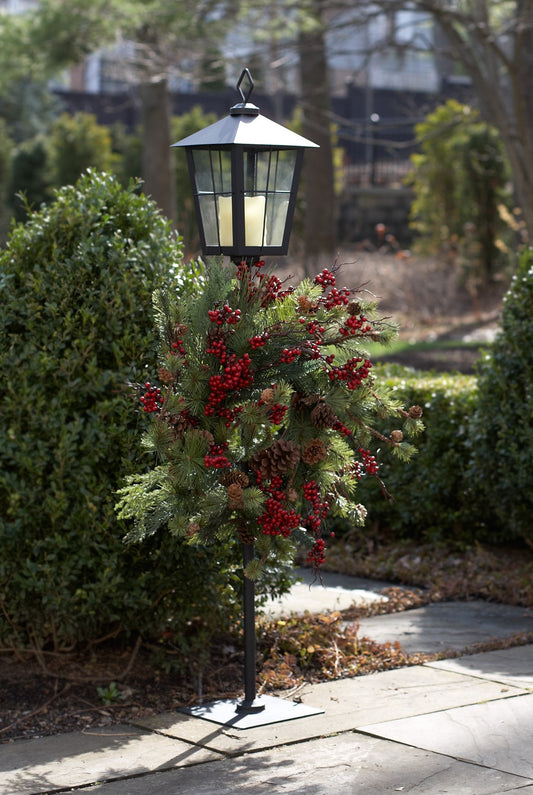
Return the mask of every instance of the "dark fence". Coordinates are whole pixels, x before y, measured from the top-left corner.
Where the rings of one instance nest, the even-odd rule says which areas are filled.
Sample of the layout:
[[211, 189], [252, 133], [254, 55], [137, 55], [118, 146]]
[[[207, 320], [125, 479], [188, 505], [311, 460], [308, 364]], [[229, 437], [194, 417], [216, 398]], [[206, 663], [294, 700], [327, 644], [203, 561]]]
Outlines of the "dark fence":
[[[468, 98], [457, 93], [465, 90], [453, 86], [444, 88], [439, 94], [381, 89], [369, 89], [351, 84], [343, 97], [332, 97], [331, 118], [335, 126], [339, 145], [343, 150], [348, 182], [365, 185], [400, 183], [407, 172], [410, 154], [416, 150], [414, 127], [430, 111], [452, 95], [464, 101]], [[133, 88], [130, 92], [107, 94], [91, 94], [73, 91], [56, 91], [67, 113], [85, 112], [94, 114], [100, 124], [111, 126], [119, 122], [130, 132], [136, 132], [140, 122], [140, 103], [137, 91]], [[229, 109], [238, 99], [234, 87], [219, 92], [181, 93], [172, 95], [172, 114], [182, 115], [197, 107], [220, 118], [227, 114]], [[291, 118], [298, 104], [298, 98], [288, 94], [273, 96], [254, 92], [254, 101], [265, 115], [282, 122]]]

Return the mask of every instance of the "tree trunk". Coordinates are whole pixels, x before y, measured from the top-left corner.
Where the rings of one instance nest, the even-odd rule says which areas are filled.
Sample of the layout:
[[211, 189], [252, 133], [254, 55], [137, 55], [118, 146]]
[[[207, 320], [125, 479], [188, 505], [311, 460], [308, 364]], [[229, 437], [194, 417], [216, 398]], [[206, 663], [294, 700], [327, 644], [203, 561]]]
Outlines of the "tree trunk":
[[157, 80], [143, 83], [140, 87], [142, 134], [142, 169], [144, 184], [144, 192], [156, 202], [167, 217], [175, 224], [176, 220], [176, 198], [175, 189], [174, 166], [171, 149], [170, 130], [170, 105], [166, 79], [162, 78]]
[[[320, 149], [308, 152], [305, 160], [304, 173], [304, 192], [306, 204], [304, 243], [306, 273], [312, 273], [322, 260], [324, 266], [330, 264], [337, 244], [333, 162], [333, 154], [330, 109], [330, 100], [324, 28], [321, 26], [314, 31], [300, 34], [300, 72], [303, 115], [303, 135], [319, 145]], [[314, 11], [320, 21], [323, 5], [322, 0], [315, 0]]]

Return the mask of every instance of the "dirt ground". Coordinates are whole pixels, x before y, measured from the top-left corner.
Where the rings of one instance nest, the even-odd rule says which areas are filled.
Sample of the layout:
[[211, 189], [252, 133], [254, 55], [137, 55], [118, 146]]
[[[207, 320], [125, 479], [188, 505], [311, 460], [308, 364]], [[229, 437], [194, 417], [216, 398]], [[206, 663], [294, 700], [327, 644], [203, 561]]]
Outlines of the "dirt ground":
[[[150, 652], [144, 648], [124, 650], [111, 645], [98, 651], [66, 655], [48, 654], [39, 658], [20, 651], [15, 654], [0, 649], [0, 742], [102, 726], [183, 706], [193, 702], [202, 686], [206, 698], [233, 697], [241, 690], [242, 662], [239, 651], [224, 645], [218, 650], [208, 675], [201, 684], [192, 669], [189, 675], [182, 676], [155, 670], [150, 664]], [[406, 355], [400, 362], [417, 368], [470, 371], [479, 353], [476, 349], [456, 348], [453, 343], [466, 338], [488, 340], [498, 326], [503, 286], [493, 288], [482, 295], [476, 295], [461, 285], [457, 272], [451, 267], [433, 260], [422, 260], [414, 256], [351, 251], [339, 253], [337, 285], [361, 289], [376, 298], [381, 316], [389, 316], [399, 324], [401, 338], [414, 341], [429, 340], [449, 340], [450, 346], [433, 361], [418, 354]], [[292, 263], [276, 270], [281, 279], [290, 274], [301, 276], [301, 270]], [[333, 263], [324, 263], [330, 269]]]

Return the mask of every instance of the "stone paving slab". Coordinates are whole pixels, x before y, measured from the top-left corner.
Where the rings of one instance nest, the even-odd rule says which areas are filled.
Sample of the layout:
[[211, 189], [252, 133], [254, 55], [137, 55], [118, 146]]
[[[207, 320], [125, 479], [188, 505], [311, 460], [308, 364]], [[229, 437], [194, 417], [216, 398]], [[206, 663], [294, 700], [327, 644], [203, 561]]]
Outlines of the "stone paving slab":
[[415, 795], [490, 795], [515, 791], [520, 795], [526, 791], [525, 787], [533, 782], [522, 777], [459, 761], [421, 750], [354, 733], [350, 733], [227, 760], [110, 784], [76, 791], [101, 795], [217, 795], [230, 795], [234, 793], [296, 793], [308, 795], [381, 795], [385, 793], [408, 792]]
[[527, 778], [533, 779], [533, 693], [512, 698], [472, 705], [421, 716], [363, 726], [361, 730], [376, 736], [477, 764]]
[[0, 795], [26, 795], [88, 784], [96, 781], [133, 776], [156, 770], [197, 764], [221, 758], [216, 752], [195, 746], [181, 740], [172, 739], [132, 727], [121, 725], [30, 740], [22, 740], [0, 746]]
[[157, 731], [170, 737], [187, 740], [221, 753], [232, 755], [258, 751], [288, 743], [301, 742], [329, 734], [354, 730], [363, 725], [392, 719], [424, 714], [478, 702], [511, 697], [527, 691], [456, 673], [418, 666], [370, 675], [305, 686], [298, 693], [304, 704], [325, 710], [324, 714], [248, 730], [218, 726], [205, 720], [174, 712], [138, 720], [137, 726]]
[[321, 573], [321, 581], [316, 579], [311, 569], [301, 568], [295, 571], [296, 576], [303, 581], [295, 583], [288, 594], [276, 599], [269, 599], [262, 609], [263, 614], [267, 617], [276, 617], [292, 613], [301, 614], [306, 612], [315, 613], [344, 610], [354, 606], [362, 606], [381, 601], [387, 601], [387, 597], [379, 593], [392, 584], [384, 581], [375, 581], [326, 571]]
[[430, 667], [460, 673], [522, 688], [533, 689], [533, 644], [525, 646], [521, 646], [452, 659], [440, 660], [426, 664]]
[[362, 619], [359, 624], [359, 637], [368, 637], [380, 643], [398, 641], [406, 652], [436, 653], [453, 649], [460, 650], [475, 643], [486, 642], [494, 638], [508, 638], [523, 632], [533, 632], [533, 611], [524, 608], [477, 601], [470, 602], [440, 602], [400, 613], [383, 615]]

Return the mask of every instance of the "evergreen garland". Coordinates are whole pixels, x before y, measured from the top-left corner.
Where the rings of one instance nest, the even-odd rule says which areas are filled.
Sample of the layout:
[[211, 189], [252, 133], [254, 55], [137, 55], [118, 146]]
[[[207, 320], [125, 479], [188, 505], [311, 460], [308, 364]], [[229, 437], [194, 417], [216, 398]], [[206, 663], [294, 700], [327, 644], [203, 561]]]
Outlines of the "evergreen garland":
[[[368, 340], [388, 343], [397, 331], [388, 321], [375, 319], [375, 306], [346, 288], [337, 289], [335, 272], [325, 269], [312, 281], [306, 278], [296, 287], [286, 286], [259, 261], [228, 268], [216, 260], [207, 266], [205, 278], [195, 296], [159, 291], [153, 297], [160, 344], [159, 388], [147, 383], [140, 398], [145, 411], [153, 416], [143, 441], [157, 456], [159, 464], [149, 473], [130, 476], [126, 486], [120, 490], [117, 507], [120, 517], [135, 520], [127, 540], [138, 541], [165, 525], [170, 532], [195, 545], [233, 537], [255, 545], [257, 557], [247, 568], [247, 575], [254, 578], [271, 555], [286, 554], [288, 543], [309, 543], [308, 561], [316, 568], [323, 562], [328, 516], [340, 516], [362, 525], [367, 511], [356, 501], [358, 481], [365, 475], [379, 479], [379, 466], [370, 446], [389, 447], [393, 454], [406, 461], [415, 450], [403, 437], [422, 430], [419, 406], [406, 411], [379, 388], [364, 346]], [[403, 426], [384, 437], [371, 426], [374, 418], [394, 415]]]

